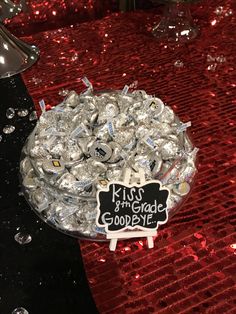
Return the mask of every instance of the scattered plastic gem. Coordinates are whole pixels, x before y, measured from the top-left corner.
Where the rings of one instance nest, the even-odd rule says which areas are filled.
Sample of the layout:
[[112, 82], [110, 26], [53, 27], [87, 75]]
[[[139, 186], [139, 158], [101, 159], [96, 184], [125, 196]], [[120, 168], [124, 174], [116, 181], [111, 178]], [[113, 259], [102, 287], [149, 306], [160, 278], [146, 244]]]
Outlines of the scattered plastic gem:
[[176, 60], [174, 64], [174, 66], [178, 68], [182, 68], [184, 65], [184, 63], [180, 60]]
[[224, 9], [222, 6], [218, 6], [215, 10], [216, 11], [214, 11], [216, 15], [221, 15], [223, 13]]
[[215, 63], [210, 65], [207, 67], [208, 72], [209, 71], [215, 71], [217, 67], [217, 63]]
[[224, 55], [219, 55], [221, 56], [216, 57], [216, 61], [220, 63], [222, 63], [226, 62], [226, 57], [222, 56]]
[[3, 133], [8, 134], [10, 134], [14, 132], [15, 131], [15, 127], [12, 125], [6, 125], [3, 129]]
[[72, 63], [73, 62], [77, 60], [78, 58], [78, 53], [74, 53], [74, 54], [71, 58]]
[[17, 233], [14, 237], [15, 241], [22, 245], [24, 245], [29, 243], [33, 240], [32, 239], [31, 235], [24, 233], [21, 232]]
[[34, 77], [32, 79], [32, 83], [33, 81], [35, 85], [36, 85], [42, 82], [42, 79], [41, 79]]
[[234, 10], [230, 9], [225, 13], [225, 16], [229, 16], [233, 15], [233, 11]]
[[19, 109], [17, 113], [18, 116], [21, 117], [26, 117], [27, 116], [29, 112], [28, 113], [28, 109]]
[[58, 94], [61, 96], [67, 96], [69, 92], [69, 90], [63, 89], [61, 90], [60, 90]]
[[21, 307], [14, 309], [12, 312], [12, 314], [29, 314], [29, 312], [24, 308], [22, 307]]
[[15, 110], [12, 108], [8, 108], [6, 112], [6, 116], [8, 119], [12, 119], [15, 115]]
[[29, 121], [32, 121], [37, 120], [38, 116], [37, 118], [37, 114], [36, 111], [34, 111], [30, 113], [29, 117]]

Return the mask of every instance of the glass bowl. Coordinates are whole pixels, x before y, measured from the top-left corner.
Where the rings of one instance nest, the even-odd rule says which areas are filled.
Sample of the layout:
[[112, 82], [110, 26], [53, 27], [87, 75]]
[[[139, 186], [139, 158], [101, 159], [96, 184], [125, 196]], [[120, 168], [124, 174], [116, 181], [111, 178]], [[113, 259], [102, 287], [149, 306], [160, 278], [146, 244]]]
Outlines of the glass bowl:
[[[96, 198], [96, 191], [105, 186], [112, 180], [107, 175], [103, 175], [99, 172], [93, 174], [93, 180], [81, 187], [81, 181], [77, 180], [73, 181], [72, 188], [66, 180], [67, 177], [71, 177], [71, 169], [86, 161], [91, 159], [90, 155], [79, 160], [66, 164], [62, 172], [54, 173], [45, 172], [43, 168], [44, 163], [54, 160], [63, 163], [63, 158], [53, 155], [35, 157], [32, 153], [37, 146], [40, 156], [40, 149], [50, 141], [52, 136], [47, 135], [45, 140], [39, 141], [40, 127], [40, 120], [47, 118], [48, 112], [43, 114], [32, 133], [28, 136], [22, 151], [20, 166], [20, 178], [24, 195], [30, 206], [39, 217], [45, 222], [59, 231], [76, 238], [97, 241], [106, 241], [106, 234], [104, 228], [96, 226], [97, 205]], [[183, 203], [189, 195], [197, 170], [196, 165], [196, 156], [197, 150], [193, 145], [187, 131], [183, 131], [178, 134], [178, 140], [182, 148], [181, 153], [169, 160], [162, 160], [161, 168], [156, 173], [148, 172], [145, 179], [156, 179], [162, 182], [163, 186], [169, 188], [171, 196], [168, 202], [168, 213], [169, 219], [180, 209]], [[84, 94], [78, 95], [73, 92], [74, 97], [78, 96], [77, 100], [88, 98], [90, 102], [92, 96], [101, 97], [106, 94], [117, 97], [123, 97], [121, 91], [104, 91], [86, 96]], [[59, 115], [60, 108], [69, 108], [68, 101], [71, 94], [63, 102], [50, 112], [50, 115]], [[119, 161], [113, 163], [114, 168], [123, 167], [129, 162], [124, 157]], [[179, 126], [183, 125], [175, 114], [172, 125]], [[61, 117], [68, 114], [62, 110]], [[135, 97], [128, 94], [124, 97]], [[76, 142], [80, 143], [81, 139], [79, 137]], [[56, 143], [60, 145], [60, 138]], [[110, 163], [107, 169], [113, 166]], [[78, 107], [72, 107], [73, 110]], [[135, 156], [138, 156], [137, 150]], [[138, 133], [134, 133], [136, 137]]]

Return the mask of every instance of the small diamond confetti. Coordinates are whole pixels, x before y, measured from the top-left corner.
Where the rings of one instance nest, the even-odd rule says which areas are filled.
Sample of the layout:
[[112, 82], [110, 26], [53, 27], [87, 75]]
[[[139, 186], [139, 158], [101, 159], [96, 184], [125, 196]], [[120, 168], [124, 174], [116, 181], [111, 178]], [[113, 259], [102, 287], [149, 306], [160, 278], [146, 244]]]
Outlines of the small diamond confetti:
[[210, 65], [207, 67], [208, 72], [209, 71], [215, 71], [217, 67], [217, 63], [215, 63]]
[[29, 312], [24, 308], [22, 307], [21, 307], [14, 309], [12, 312], [12, 314], [29, 314]]
[[214, 11], [216, 15], [221, 15], [223, 13], [224, 9], [222, 6], [218, 6], [215, 10], [216, 11]]
[[42, 82], [42, 79], [41, 79], [34, 77], [32, 79], [32, 83], [33, 81], [35, 85], [36, 85]]
[[180, 60], [176, 60], [174, 64], [174, 66], [178, 68], [182, 68], [184, 65], [184, 63]]
[[69, 92], [69, 90], [65, 89], [61, 89], [58, 94], [61, 96], [67, 96]]
[[29, 117], [29, 121], [32, 121], [37, 120], [37, 115], [36, 111], [34, 111], [30, 113]]
[[17, 113], [19, 117], [26, 117], [27, 116], [29, 112], [28, 113], [28, 109], [19, 109]]
[[14, 132], [15, 131], [15, 127], [12, 125], [7, 125], [3, 128], [3, 132], [6, 134], [10, 134]]
[[20, 232], [18, 233], [14, 236], [15, 241], [22, 245], [24, 245], [29, 243], [33, 240], [32, 239], [31, 235]]
[[78, 58], [78, 53], [75, 53], [71, 58], [72, 63], [73, 62], [77, 60]]
[[229, 16], [233, 15], [233, 11], [234, 10], [230, 9], [225, 13], [225, 16]]
[[15, 110], [12, 108], [8, 108], [6, 111], [6, 116], [8, 119], [12, 119], [15, 115]]

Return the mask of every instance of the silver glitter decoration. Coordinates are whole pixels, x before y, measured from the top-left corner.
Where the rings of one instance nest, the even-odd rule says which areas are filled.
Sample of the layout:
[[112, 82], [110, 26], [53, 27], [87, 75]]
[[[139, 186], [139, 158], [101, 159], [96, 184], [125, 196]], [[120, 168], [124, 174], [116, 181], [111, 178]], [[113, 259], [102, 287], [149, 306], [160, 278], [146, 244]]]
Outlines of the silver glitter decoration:
[[61, 90], [57, 93], [61, 96], [65, 96], [64, 97], [68, 95], [69, 91], [70, 90], [63, 89]]
[[180, 68], [184, 67], [184, 65], [183, 61], [179, 60], [176, 60], [174, 64], [175, 67]]
[[42, 81], [42, 79], [35, 77], [32, 78], [32, 83], [33, 81], [35, 85], [40, 84]]
[[224, 12], [224, 8], [222, 6], [218, 6], [215, 10], [216, 11], [214, 11], [216, 15], [220, 15]]
[[3, 133], [8, 134], [10, 134], [14, 132], [15, 130], [15, 126], [11, 125], [6, 125], [3, 129]]
[[[79, 95], [74, 91], [67, 92], [60, 91], [60, 95], [66, 95], [65, 100], [51, 110], [43, 112], [34, 130], [23, 149], [20, 167], [25, 195], [32, 206], [43, 219], [64, 232], [78, 236], [104, 239], [104, 231], [99, 230], [96, 226], [96, 194], [99, 189], [107, 187], [108, 183], [115, 180], [122, 180], [125, 168], [129, 167], [134, 175], [141, 167], [144, 171], [146, 180], [158, 179], [170, 190], [169, 213], [181, 203], [183, 197], [188, 194], [196, 169], [195, 163], [197, 150], [192, 144], [185, 131], [191, 122], [183, 123], [176, 116], [171, 108], [167, 106], [158, 98], [154, 96], [149, 96], [144, 90], [128, 92], [128, 88], [124, 88], [122, 92], [117, 91], [95, 94], [91, 93], [93, 89], [89, 81], [85, 80], [88, 89]], [[175, 66], [182, 67], [182, 61], [177, 60]], [[27, 240], [27, 235], [22, 238], [18, 234], [17, 238]]]
[[225, 14], [225, 16], [229, 16], [233, 15], [233, 12], [235, 12], [231, 9], [229, 9]]
[[28, 109], [25, 108], [23, 109], [24, 108], [20, 109], [17, 111], [17, 115], [20, 117], [26, 117], [27, 116], [29, 112], [28, 113]]
[[15, 110], [12, 108], [8, 108], [6, 111], [6, 116], [8, 119], [12, 119], [15, 115]]
[[15, 309], [12, 311], [12, 314], [29, 314], [29, 313], [26, 309], [22, 307], [19, 307]]
[[29, 243], [33, 240], [32, 239], [31, 235], [27, 234], [27, 233], [20, 232], [18, 233], [14, 236], [15, 241], [19, 243], [20, 245], [24, 245]]
[[72, 63], [73, 62], [77, 60], [79, 56], [78, 53], [74, 53], [74, 54], [71, 58]]
[[37, 114], [36, 111], [34, 111], [30, 113], [29, 117], [29, 121], [32, 121], [37, 120], [38, 116], [37, 118]]

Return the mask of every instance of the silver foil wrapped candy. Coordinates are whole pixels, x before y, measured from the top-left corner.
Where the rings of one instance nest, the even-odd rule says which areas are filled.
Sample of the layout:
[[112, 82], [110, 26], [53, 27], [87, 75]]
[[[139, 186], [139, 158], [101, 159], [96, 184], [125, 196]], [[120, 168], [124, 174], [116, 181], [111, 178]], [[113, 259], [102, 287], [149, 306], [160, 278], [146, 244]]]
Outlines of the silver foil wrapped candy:
[[22, 150], [23, 158], [20, 165], [23, 186], [29, 201], [41, 217], [57, 228], [74, 236], [99, 239], [105, 239], [103, 228], [98, 228], [95, 223], [96, 213], [96, 192], [100, 189], [105, 188], [109, 182], [122, 180], [125, 168], [130, 167], [134, 173], [138, 171], [140, 167], [144, 169], [146, 180], [159, 179], [165, 187], [169, 187], [170, 195], [168, 202], [168, 209], [170, 216], [176, 209], [189, 192], [196, 170], [196, 156], [197, 152], [186, 132], [189, 122], [185, 124], [181, 122], [170, 107], [166, 106], [158, 97], [149, 96], [144, 90], [137, 90], [127, 94], [127, 88], [122, 91], [115, 91], [93, 94], [91, 85], [87, 82], [88, 90], [80, 95], [73, 91], [69, 93], [65, 100], [50, 111], [43, 112], [33, 132]]

